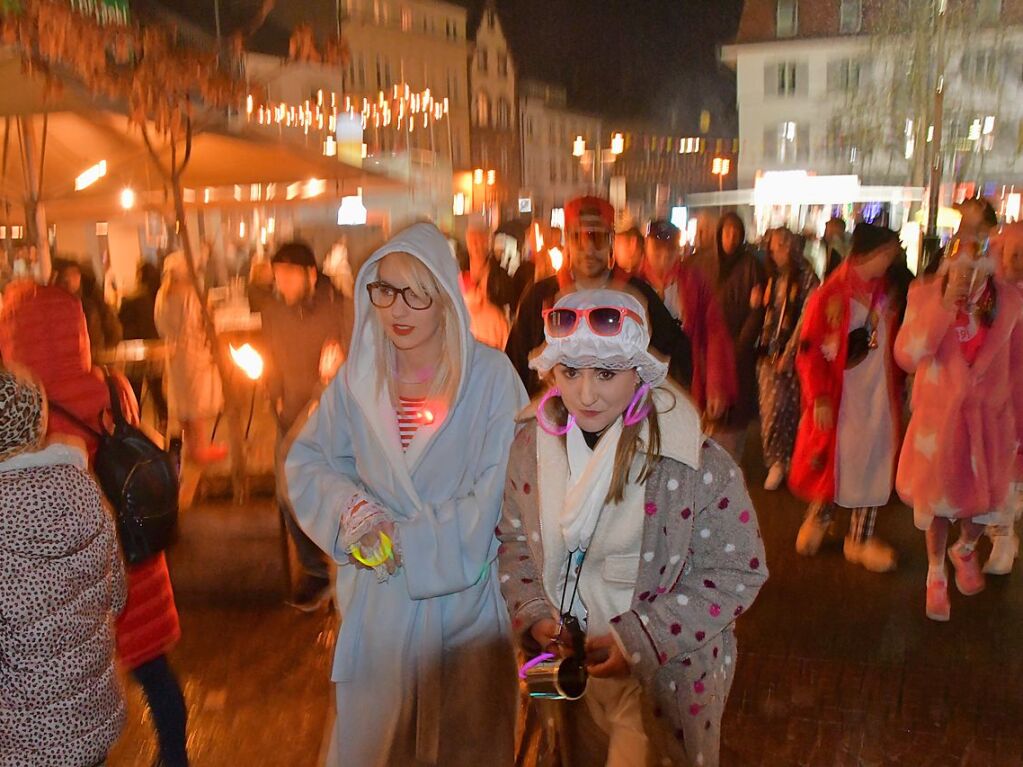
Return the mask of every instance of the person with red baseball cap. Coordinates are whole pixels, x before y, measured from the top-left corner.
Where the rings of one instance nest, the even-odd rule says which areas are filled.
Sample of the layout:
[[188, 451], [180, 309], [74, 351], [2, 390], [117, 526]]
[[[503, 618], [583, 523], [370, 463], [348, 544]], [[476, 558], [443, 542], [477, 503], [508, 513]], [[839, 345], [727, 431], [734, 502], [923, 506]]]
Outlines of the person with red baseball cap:
[[537, 375], [528, 368], [530, 353], [544, 342], [542, 311], [553, 306], [560, 296], [581, 289], [613, 288], [618, 283], [622, 283], [645, 300], [650, 318], [653, 348], [669, 360], [669, 373], [677, 383], [689, 390], [692, 379], [692, 355], [690, 342], [654, 290], [645, 282], [635, 277], [619, 278], [612, 269], [613, 257], [614, 207], [606, 200], [592, 195], [571, 199], [565, 206], [566, 254], [565, 265], [554, 275], [535, 283], [523, 297], [505, 349], [531, 397], [541, 389]]

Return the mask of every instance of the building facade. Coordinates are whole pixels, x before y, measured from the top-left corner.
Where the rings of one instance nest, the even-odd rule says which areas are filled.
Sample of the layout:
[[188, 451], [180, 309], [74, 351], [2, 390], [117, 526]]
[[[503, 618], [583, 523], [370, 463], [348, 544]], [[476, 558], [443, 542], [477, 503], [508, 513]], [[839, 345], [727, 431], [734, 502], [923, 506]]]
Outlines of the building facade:
[[548, 220], [552, 209], [563, 207], [565, 201], [586, 192], [600, 190], [606, 195], [611, 175], [604, 163], [589, 163], [573, 154], [576, 139], [580, 137], [590, 151], [599, 146], [608, 148], [610, 137], [604, 135], [602, 118], [567, 108], [567, 91], [561, 86], [533, 81], [521, 81], [519, 88], [519, 128], [521, 139], [522, 197], [529, 200], [534, 215]]
[[740, 144], [738, 186], [749, 187], [765, 172], [804, 170], [817, 175], [857, 175], [865, 185], [925, 186], [933, 134], [933, 84], [941, 70], [946, 84], [941, 128], [946, 202], [975, 192], [1001, 199], [1018, 190], [1023, 178], [1020, 149], [1023, 133], [1023, 4], [1020, 0], [949, 0], [944, 22], [945, 56], [941, 58], [932, 0], [905, 0], [901, 4], [860, 0], [746, 0], [736, 41], [722, 49], [722, 60], [736, 70]]
[[338, 28], [349, 50], [348, 66], [342, 68], [294, 63], [275, 57], [250, 57], [250, 71], [266, 84], [270, 100], [302, 104], [324, 90], [361, 105], [363, 99], [378, 100], [381, 93], [391, 95], [396, 87], [417, 95], [429, 90], [435, 101], [448, 103], [447, 117], [417, 131], [401, 133], [395, 125], [368, 125], [364, 137], [368, 153], [382, 155], [411, 152], [413, 159], [423, 163], [449, 165], [454, 171], [470, 169], [470, 102], [467, 66], [469, 47], [466, 31], [467, 15], [465, 8], [438, 0], [315, 0], [299, 3], [277, 3], [268, 23], [290, 31], [300, 24], [309, 24], [322, 38]]
[[[522, 184], [518, 111], [516, 99], [516, 66], [495, 6], [492, 0], [484, 8], [476, 31], [469, 64], [471, 143], [471, 166], [484, 172], [485, 192], [480, 200], [474, 201], [476, 209], [488, 208], [491, 220], [518, 216], [517, 200]], [[492, 178], [493, 184], [485, 183]]]

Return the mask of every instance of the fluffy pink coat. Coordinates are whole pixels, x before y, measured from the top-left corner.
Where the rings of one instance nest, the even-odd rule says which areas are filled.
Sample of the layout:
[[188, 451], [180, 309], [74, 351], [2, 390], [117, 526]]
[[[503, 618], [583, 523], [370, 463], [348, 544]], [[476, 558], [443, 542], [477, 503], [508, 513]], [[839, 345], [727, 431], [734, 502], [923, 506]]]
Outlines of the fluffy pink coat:
[[926, 527], [931, 516], [958, 518], [974, 517], [1001, 509], [1013, 479], [1018, 446], [1023, 435], [1023, 299], [1017, 291], [998, 278], [995, 282], [997, 305], [995, 318], [973, 366], [968, 366], [952, 325], [955, 314], [942, 305], [942, 278], [915, 281], [910, 290], [906, 317], [895, 346], [896, 362], [909, 373], [916, 373], [912, 398], [912, 415], [898, 467], [896, 489], [905, 502], [915, 508], [918, 526]]

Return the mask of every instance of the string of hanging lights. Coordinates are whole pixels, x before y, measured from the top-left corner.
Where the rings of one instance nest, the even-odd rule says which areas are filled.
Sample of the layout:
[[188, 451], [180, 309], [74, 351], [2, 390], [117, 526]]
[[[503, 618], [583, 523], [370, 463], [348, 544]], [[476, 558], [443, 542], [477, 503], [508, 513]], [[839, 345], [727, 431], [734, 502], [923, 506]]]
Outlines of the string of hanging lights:
[[399, 84], [386, 91], [381, 90], [375, 99], [353, 100], [351, 96], [340, 97], [337, 93], [319, 90], [315, 99], [309, 99], [299, 105], [283, 102], [257, 103], [257, 99], [250, 93], [246, 100], [246, 120], [265, 126], [277, 126], [302, 129], [307, 135], [310, 131], [326, 131], [332, 135], [336, 132], [339, 118], [359, 119], [363, 130], [371, 128], [392, 128], [397, 132], [413, 133], [417, 129], [428, 129], [432, 123], [442, 121], [449, 113], [449, 98], [435, 99], [429, 88], [415, 93], [407, 84]]

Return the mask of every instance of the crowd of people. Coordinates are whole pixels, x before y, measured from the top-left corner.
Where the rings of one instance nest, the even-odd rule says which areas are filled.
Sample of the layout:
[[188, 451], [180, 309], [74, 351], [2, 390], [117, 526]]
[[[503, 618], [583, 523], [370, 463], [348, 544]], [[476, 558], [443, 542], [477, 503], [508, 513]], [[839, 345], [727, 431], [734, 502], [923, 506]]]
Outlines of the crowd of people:
[[[328, 765], [478, 765], [512, 765], [526, 751], [569, 765], [718, 764], [722, 717], [738, 659], [734, 626], [768, 578], [767, 559], [743, 470], [748, 437], [758, 418], [768, 492], [787, 486], [809, 506], [794, 543], [799, 554], [814, 556], [841, 508], [850, 510], [845, 559], [876, 573], [894, 570], [898, 554], [875, 534], [876, 519], [895, 491], [911, 510], [929, 556], [922, 601], [929, 619], [950, 620], [947, 558], [962, 596], [982, 591], [986, 576], [1011, 572], [1017, 553], [1017, 482], [1023, 436], [1023, 264], [1023, 224], [998, 225], [983, 199], [964, 202], [961, 226], [931, 273], [913, 280], [896, 232], [871, 223], [828, 222], [816, 264], [790, 229], [772, 228], [756, 250], [735, 212], [702, 229], [692, 249], [672, 222], [656, 218], [642, 231], [598, 196], [566, 203], [564, 254], [536, 241], [532, 256], [508, 268], [483, 220], [470, 221], [463, 262], [437, 227], [420, 222], [396, 234], [354, 271], [345, 252], [331, 252], [326, 275], [308, 245], [291, 241], [278, 248], [248, 296], [261, 317], [267, 391], [277, 423], [278, 508], [302, 569], [290, 603], [314, 611], [332, 596], [342, 617], [331, 677], [337, 706], [326, 757]], [[134, 420], [140, 388], [163, 391], [164, 381], [107, 379], [95, 366], [89, 338], [120, 336], [77, 264], [60, 263], [51, 286], [21, 279], [6, 288], [0, 319], [0, 528], [0, 730], [0, 765], [86, 767], [102, 764], [125, 716], [115, 664], [131, 671], [149, 701], [164, 766], [187, 765], [185, 701], [166, 655], [181, 635], [164, 554], [125, 567], [90, 467], [112, 391]], [[204, 465], [226, 457], [210, 425], [224, 404], [193, 274], [182, 253], [141, 269], [138, 293], [121, 304], [123, 335], [166, 342], [168, 402], [153, 401], [158, 424], [180, 423], [187, 457]], [[982, 568], [976, 544], [987, 533], [994, 549]]]

